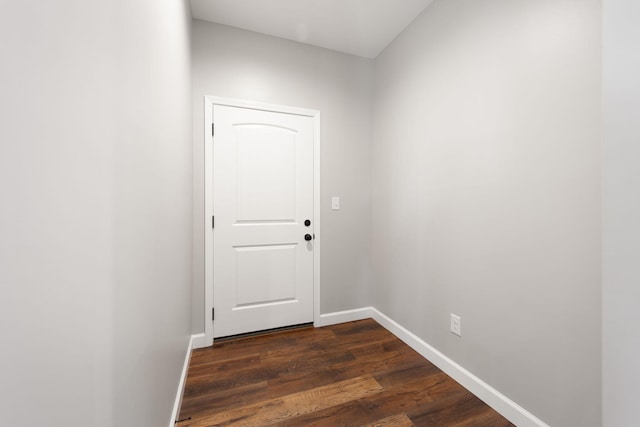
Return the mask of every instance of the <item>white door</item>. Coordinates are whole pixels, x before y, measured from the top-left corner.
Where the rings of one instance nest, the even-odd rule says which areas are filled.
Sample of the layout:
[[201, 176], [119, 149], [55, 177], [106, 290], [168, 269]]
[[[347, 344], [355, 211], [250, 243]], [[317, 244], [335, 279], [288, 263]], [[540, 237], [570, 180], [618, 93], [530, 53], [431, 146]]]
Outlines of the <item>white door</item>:
[[314, 118], [308, 116], [228, 106], [213, 105], [214, 136], [213, 141], [213, 304], [215, 311], [213, 337], [220, 337], [304, 323], [313, 321], [314, 218], [313, 193]]

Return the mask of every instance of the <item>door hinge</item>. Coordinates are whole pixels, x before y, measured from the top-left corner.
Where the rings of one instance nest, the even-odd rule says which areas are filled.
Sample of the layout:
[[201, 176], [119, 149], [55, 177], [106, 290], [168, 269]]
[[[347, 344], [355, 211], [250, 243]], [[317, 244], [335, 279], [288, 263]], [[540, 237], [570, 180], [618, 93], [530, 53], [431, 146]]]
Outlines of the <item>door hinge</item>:
[[215, 308], [212, 308], [212, 321], [215, 320]]
[[215, 226], [215, 219], [214, 221], [215, 217], [213, 215], [212, 217], [212, 228], [216, 227]]
[[211, 130], [212, 135], [213, 137], [215, 133], [214, 128], [214, 123], [212, 123]]

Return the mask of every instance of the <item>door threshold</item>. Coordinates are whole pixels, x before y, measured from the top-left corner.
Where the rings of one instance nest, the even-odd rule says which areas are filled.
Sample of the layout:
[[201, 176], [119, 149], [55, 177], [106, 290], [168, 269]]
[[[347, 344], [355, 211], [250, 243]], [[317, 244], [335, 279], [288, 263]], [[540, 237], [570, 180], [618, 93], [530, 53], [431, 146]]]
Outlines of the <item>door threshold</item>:
[[281, 332], [306, 328], [313, 327], [313, 322], [306, 323], [293, 325], [276, 328], [262, 330], [258, 331], [239, 334], [216, 338], [214, 338], [214, 344], [220, 342], [224, 342], [233, 340], [237, 340], [276, 333]]

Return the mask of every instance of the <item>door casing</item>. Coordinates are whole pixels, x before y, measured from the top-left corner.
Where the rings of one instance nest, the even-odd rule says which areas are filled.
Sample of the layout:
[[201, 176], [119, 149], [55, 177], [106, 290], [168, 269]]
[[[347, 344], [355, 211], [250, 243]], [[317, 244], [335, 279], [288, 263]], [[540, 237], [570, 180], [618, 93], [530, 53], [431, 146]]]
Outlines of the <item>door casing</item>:
[[321, 246], [320, 183], [320, 111], [314, 110], [227, 98], [211, 96], [204, 96], [204, 103], [205, 117], [204, 121], [205, 149], [205, 218], [204, 223], [205, 239], [205, 301], [204, 308], [205, 330], [205, 347], [213, 344], [213, 326], [212, 313], [214, 305], [213, 296], [213, 239], [212, 216], [215, 215], [213, 211], [213, 192], [215, 183], [213, 181], [213, 105], [220, 105], [300, 115], [312, 117], [314, 122], [314, 174], [313, 178], [314, 204], [314, 230], [315, 234], [313, 260], [313, 293], [314, 297], [313, 310], [314, 325], [320, 324], [320, 250]]

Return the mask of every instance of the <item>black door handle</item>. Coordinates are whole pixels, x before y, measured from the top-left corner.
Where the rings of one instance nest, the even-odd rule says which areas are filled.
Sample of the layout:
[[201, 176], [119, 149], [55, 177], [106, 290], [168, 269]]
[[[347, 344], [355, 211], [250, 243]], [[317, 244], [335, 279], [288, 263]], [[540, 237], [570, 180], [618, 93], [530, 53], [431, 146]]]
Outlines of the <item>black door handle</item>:
[[306, 241], [311, 241], [313, 237], [312, 236], [311, 234], [306, 234], [304, 237]]

